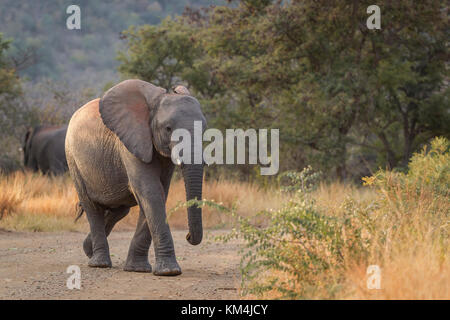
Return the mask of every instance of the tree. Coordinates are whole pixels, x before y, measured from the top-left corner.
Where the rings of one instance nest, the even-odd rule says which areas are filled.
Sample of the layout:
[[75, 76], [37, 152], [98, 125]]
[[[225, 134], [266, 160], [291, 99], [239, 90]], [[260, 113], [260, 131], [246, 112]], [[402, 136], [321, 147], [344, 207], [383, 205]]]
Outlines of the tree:
[[[126, 59], [122, 58], [121, 70], [150, 81], [168, 84], [172, 81], [185, 80], [201, 99], [211, 124], [219, 128], [241, 127], [262, 128], [279, 128], [284, 169], [299, 169], [309, 163], [342, 179], [348, 177], [350, 160], [357, 157], [369, 163], [370, 169], [380, 166], [394, 167], [406, 165], [412, 153], [436, 135], [449, 135], [448, 72], [446, 63], [448, 59], [446, 17], [446, 7], [437, 0], [427, 0], [419, 4], [411, 0], [388, 2], [381, 7], [382, 30], [369, 30], [366, 25], [368, 1], [260, 1], [244, 0], [234, 7], [219, 6], [207, 11], [190, 10], [187, 16], [164, 22], [161, 26], [132, 29], [134, 38]], [[182, 33], [181, 49], [172, 40]]]
[[200, 53], [198, 48], [193, 42], [192, 34], [190, 28], [180, 27], [180, 24], [169, 17], [164, 20], [159, 26], [145, 25], [138, 29], [131, 27], [122, 33], [122, 38], [127, 41], [128, 52], [120, 52], [118, 58], [122, 63], [119, 67], [119, 71], [126, 75], [138, 75], [141, 79], [152, 82], [166, 89], [171, 89], [176, 82], [180, 80], [184, 70], [192, 67], [194, 60]]
[[14, 138], [16, 138], [18, 134], [17, 124], [20, 123], [24, 116], [20, 111], [19, 103], [17, 103], [17, 99], [21, 94], [21, 88], [19, 79], [16, 74], [15, 69], [11, 67], [6, 57], [5, 52], [10, 47], [11, 40], [5, 40], [0, 32], [0, 129], [0, 149], [4, 150], [0, 156], [0, 169], [10, 169], [15, 167], [14, 160], [14, 154], [17, 154], [17, 148], [11, 148], [15, 143]]
[[6, 100], [17, 96], [20, 92], [20, 88], [18, 78], [15, 73], [15, 69], [11, 68], [6, 58], [5, 53], [8, 49], [12, 40], [7, 40], [3, 39], [3, 35], [4, 34], [0, 33], [0, 94], [2, 98]]

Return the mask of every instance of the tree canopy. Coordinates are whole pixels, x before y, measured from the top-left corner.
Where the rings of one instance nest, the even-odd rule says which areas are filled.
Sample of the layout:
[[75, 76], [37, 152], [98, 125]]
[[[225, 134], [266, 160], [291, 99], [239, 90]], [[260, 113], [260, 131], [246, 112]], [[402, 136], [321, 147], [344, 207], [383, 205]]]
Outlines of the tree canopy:
[[18, 134], [17, 126], [21, 124], [26, 116], [20, 112], [22, 105], [16, 100], [21, 96], [22, 90], [20, 80], [16, 73], [16, 71], [11, 65], [6, 57], [6, 52], [9, 48], [11, 41], [10, 39], [4, 39], [3, 34], [0, 32], [0, 129], [0, 148], [4, 151], [0, 160], [0, 168], [9, 169], [15, 166], [14, 156], [19, 152], [12, 147], [14, 144], [14, 139]]
[[133, 27], [124, 32], [127, 49], [120, 54], [120, 70], [124, 75], [137, 77], [169, 88], [176, 82], [184, 82], [200, 99], [208, 116], [210, 125], [219, 128], [280, 128], [283, 168], [301, 168], [309, 163], [340, 178], [358, 177], [378, 167], [406, 167], [411, 154], [436, 135], [449, 136], [448, 39], [449, 33], [445, 5], [438, 0], [427, 0], [419, 3], [411, 0], [388, 2], [381, 5], [381, 30], [371, 30], [366, 27], [368, 1], [259, 1], [243, 0], [236, 6], [219, 6], [206, 10], [192, 10], [175, 18], [168, 18], [156, 26]]

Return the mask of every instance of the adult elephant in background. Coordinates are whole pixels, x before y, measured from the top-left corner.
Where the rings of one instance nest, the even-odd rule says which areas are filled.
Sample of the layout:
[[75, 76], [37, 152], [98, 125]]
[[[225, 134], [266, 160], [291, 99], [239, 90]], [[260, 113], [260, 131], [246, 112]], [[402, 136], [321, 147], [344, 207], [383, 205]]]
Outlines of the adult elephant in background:
[[[185, 87], [179, 86], [170, 94], [166, 90], [141, 80], [126, 80], [108, 90], [101, 99], [91, 101], [75, 112], [70, 121], [66, 141], [66, 152], [70, 174], [73, 178], [80, 202], [79, 216], [85, 211], [90, 225], [90, 232], [83, 244], [84, 251], [90, 259], [88, 265], [92, 267], [112, 267], [107, 237], [117, 221], [127, 215], [131, 207], [139, 205], [140, 211], [136, 231], [130, 245], [127, 259], [124, 267], [124, 271], [152, 272], [152, 268], [148, 260], [148, 250], [153, 239], [156, 263], [153, 271], [155, 275], [169, 276], [181, 274], [181, 269], [177, 263], [172, 236], [167, 222], [165, 205], [174, 168], [170, 153], [176, 142], [171, 141], [171, 133], [177, 129], [186, 129], [191, 135], [192, 142], [194, 138], [194, 121], [200, 121], [205, 129], [206, 121], [198, 102]], [[202, 199], [203, 164], [190, 164], [180, 163], [185, 183], [187, 200], [194, 199]], [[201, 208], [194, 206], [187, 208], [189, 231], [186, 238], [191, 245], [196, 245], [201, 242], [203, 234]]]
[[40, 170], [43, 174], [49, 174], [58, 175], [62, 174], [68, 170], [67, 162], [65, 152], [65, 139], [67, 131], [67, 125], [59, 126], [42, 125], [29, 129], [25, 135], [23, 144], [24, 160], [24, 166], [36, 172]]

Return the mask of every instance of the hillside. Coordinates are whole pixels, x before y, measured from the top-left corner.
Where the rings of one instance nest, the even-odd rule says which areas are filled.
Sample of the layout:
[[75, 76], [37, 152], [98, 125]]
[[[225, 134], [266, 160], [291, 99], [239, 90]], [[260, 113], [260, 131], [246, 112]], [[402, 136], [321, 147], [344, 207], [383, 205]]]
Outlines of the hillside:
[[71, 15], [66, 13], [67, 8], [73, 1], [61, 0], [19, 1], [13, 0], [2, 0], [0, 4], [0, 31], [6, 37], [14, 40], [8, 53], [14, 58], [28, 56], [28, 63], [19, 69], [19, 75], [28, 77], [34, 82], [47, 78], [56, 81], [64, 81], [79, 88], [90, 86], [101, 88], [107, 81], [113, 81], [118, 78], [116, 57], [117, 49], [121, 46], [120, 33], [132, 25], [157, 24], [165, 17], [169, 15], [181, 14], [186, 6], [195, 7], [207, 6], [224, 3], [224, 1], [192, 0], [161, 0], [157, 1], [137, 0], [122, 1], [118, 0], [108, 1], [93, 1], [81, 0], [77, 2], [81, 10], [81, 30], [68, 30], [66, 26], [66, 19]]

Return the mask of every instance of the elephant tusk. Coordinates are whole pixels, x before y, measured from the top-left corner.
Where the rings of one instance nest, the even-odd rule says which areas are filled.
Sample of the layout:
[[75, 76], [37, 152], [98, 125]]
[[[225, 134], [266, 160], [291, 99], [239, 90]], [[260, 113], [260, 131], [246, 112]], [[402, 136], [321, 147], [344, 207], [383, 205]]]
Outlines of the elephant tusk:
[[178, 157], [180, 156], [176, 156], [172, 155], [171, 158], [173, 163], [177, 165], [181, 165], [182, 164], [182, 160]]

